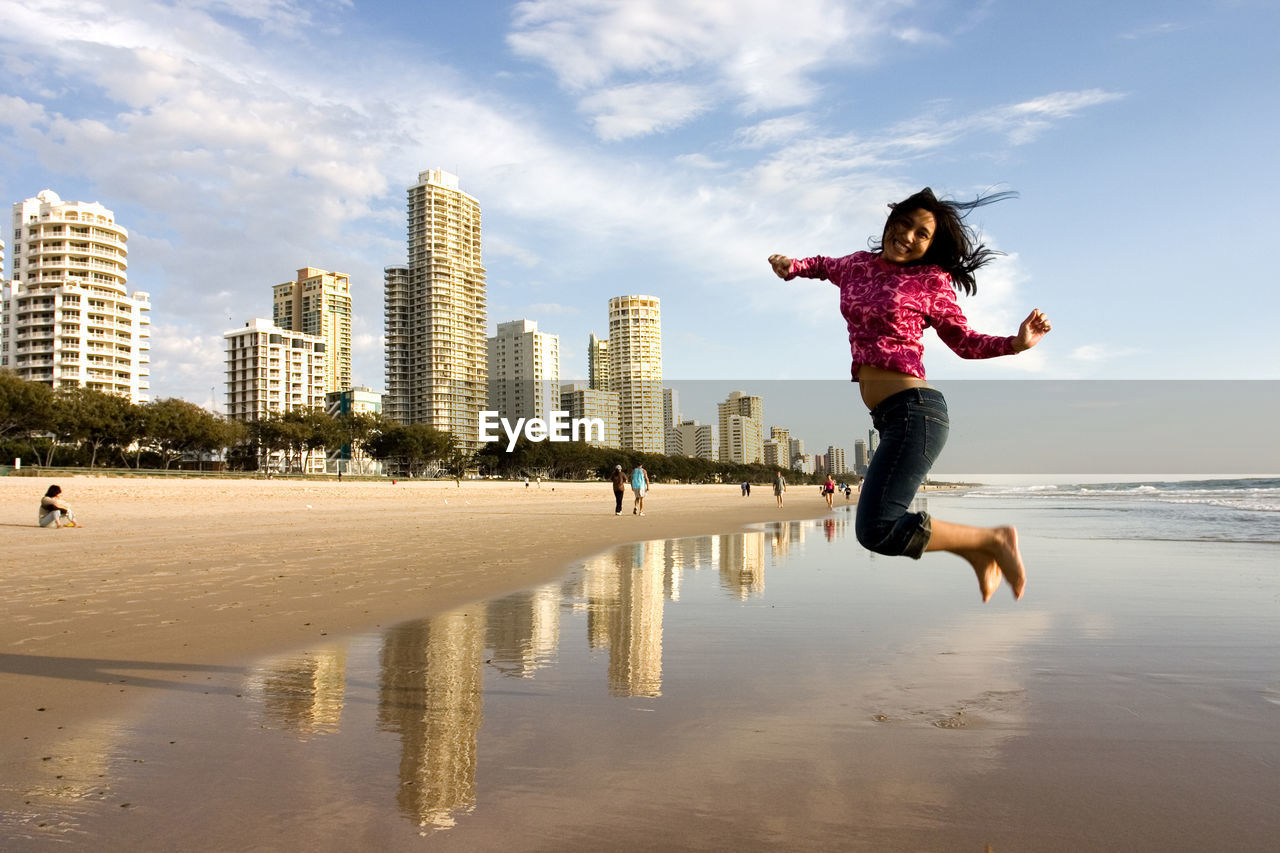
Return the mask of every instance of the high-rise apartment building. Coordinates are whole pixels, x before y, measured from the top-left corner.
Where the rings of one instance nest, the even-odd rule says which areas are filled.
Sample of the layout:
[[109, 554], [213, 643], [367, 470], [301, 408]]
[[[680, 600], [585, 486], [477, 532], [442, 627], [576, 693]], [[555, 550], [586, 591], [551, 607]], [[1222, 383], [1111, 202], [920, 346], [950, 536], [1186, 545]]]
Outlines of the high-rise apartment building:
[[770, 462], [766, 459], [766, 463], [789, 469], [791, 465], [791, 439], [789, 429], [775, 426], [770, 428], [770, 439], [774, 441], [776, 446], [775, 450], [776, 462]]
[[513, 422], [515, 418], [550, 418], [550, 413], [560, 408], [560, 375], [559, 336], [538, 331], [537, 322], [526, 319], [497, 324], [497, 335], [488, 338], [488, 408]]
[[[803, 439], [791, 438], [789, 444], [790, 457], [792, 461], [792, 466], [795, 467], [795, 460], [799, 457], [805, 456]], [[811, 468], [809, 473], [812, 473]]]
[[610, 336], [608, 342], [610, 389], [619, 395], [622, 448], [644, 452], [663, 453], [665, 449], [660, 301], [657, 297], [646, 295], [626, 295], [609, 299]]
[[46, 190], [13, 206], [12, 281], [5, 284], [0, 315], [0, 366], [12, 369], [23, 379], [42, 382], [52, 387], [81, 386], [125, 397], [135, 403], [147, 402], [150, 383], [150, 294], [127, 291], [127, 231], [114, 221], [114, 214], [97, 202], [63, 202], [55, 192]]
[[[327, 361], [327, 342], [321, 337], [283, 329], [264, 319], [254, 319], [241, 328], [225, 331], [226, 359], [226, 413], [229, 418], [246, 422], [262, 420], [270, 414], [281, 414], [298, 408], [321, 409], [325, 408]], [[312, 452], [303, 457], [303, 473], [322, 473], [326, 467], [322, 452]]]
[[566, 383], [561, 386], [560, 397], [560, 409], [564, 411], [571, 422], [575, 419], [599, 419], [604, 425], [604, 435], [602, 439], [597, 437], [594, 432], [589, 432], [587, 443], [593, 446], [614, 449], [621, 448], [618, 396], [615, 392], [603, 391], [588, 387], [586, 383]]
[[686, 456], [709, 460], [713, 460], [713, 428], [711, 424], [701, 424], [694, 420], [684, 420], [669, 429], [666, 436], [666, 454], [673, 456]]
[[[748, 464], [763, 462], [763, 403], [761, 397], [734, 391], [718, 407], [720, 439], [719, 456], [720, 461]], [[739, 424], [735, 426], [733, 422], [734, 417], [750, 420], [752, 424]]]
[[760, 427], [760, 423], [757, 419], [736, 414], [721, 414], [720, 452], [720, 460], [740, 464], [763, 463], [763, 440]]
[[481, 210], [476, 199], [460, 190], [458, 176], [439, 170], [420, 172], [418, 183], [408, 188], [408, 265], [385, 268], [386, 353], [386, 393], [383, 410], [388, 417], [401, 423], [423, 423], [453, 435], [462, 449], [479, 450], [479, 412], [487, 406], [486, 281], [481, 256]]
[[677, 389], [671, 388], [663, 388], [664, 432], [679, 424], [683, 419], [679, 409], [679, 393]]
[[299, 408], [324, 408], [326, 395], [327, 343], [322, 337], [282, 329], [265, 319], [254, 319], [241, 328], [225, 332], [226, 353], [226, 412], [228, 417], [244, 421], [258, 421], [271, 413], [282, 413]]
[[788, 449], [786, 444], [771, 438], [763, 440], [763, 463], [768, 466], [785, 469], [789, 468]]
[[607, 391], [613, 390], [610, 384], [609, 340], [599, 338], [592, 332], [589, 336], [588, 353], [588, 380], [591, 388], [596, 390]]
[[854, 473], [861, 476], [866, 474], [868, 464], [869, 460], [867, 446], [866, 442], [860, 439], [855, 440], [854, 455]]
[[276, 285], [273, 289], [273, 322], [280, 328], [322, 338], [327, 347], [326, 392], [342, 391], [352, 387], [352, 362], [351, 339], [352, 306], [349, 276], [339, 272], [331, 272], [311, 267], [298, 269], [296, 280]]
[[829, 446], [826, 456], [827, 460], [827, 472], [835, 476], [845, 474], [850, 472], [846, 463], [845, 452], [842, 448], [838, 448], [834, 446]]

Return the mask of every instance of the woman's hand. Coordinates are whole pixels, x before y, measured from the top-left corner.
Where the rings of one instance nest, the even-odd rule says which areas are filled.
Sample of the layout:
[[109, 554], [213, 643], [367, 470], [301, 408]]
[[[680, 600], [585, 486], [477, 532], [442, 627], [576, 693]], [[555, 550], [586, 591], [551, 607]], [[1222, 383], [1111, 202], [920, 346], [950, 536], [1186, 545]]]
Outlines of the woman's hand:
[[792, 262], [790, 257], [780, 254], [774, 254], [769, 256], [769, 261], [776, 275], [780, 278], [785, 279], [790, 273]]
[[1020, 352], [1034, 347], [1052, 328], [1046, 315], [1038, 309], [1034, 309], [1021, 324], [1013, 345], [1016, 352]]

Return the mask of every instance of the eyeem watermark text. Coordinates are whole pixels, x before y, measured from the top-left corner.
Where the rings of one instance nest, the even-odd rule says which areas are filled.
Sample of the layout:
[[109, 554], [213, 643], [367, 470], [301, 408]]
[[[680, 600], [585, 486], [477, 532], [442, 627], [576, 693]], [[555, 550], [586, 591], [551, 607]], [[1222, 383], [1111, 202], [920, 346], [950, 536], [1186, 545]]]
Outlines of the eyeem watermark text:
[[513, 425], [508, 419], [499, 417], [498, 411], [480, 411], [479, 416], [479, 437], [481, 442], [492, 443], [502, 438], [494, 432], [500, 425], [507, 438], [507, 452], [513, 451], [520, 435], [524, 435], [531, 443], [547, 440], [554, 442], [583, 441], [604, 441], [605, 426], [602, 418], [570, 418], [567, 411], [552, 411], [549, 418], [518, 418]]

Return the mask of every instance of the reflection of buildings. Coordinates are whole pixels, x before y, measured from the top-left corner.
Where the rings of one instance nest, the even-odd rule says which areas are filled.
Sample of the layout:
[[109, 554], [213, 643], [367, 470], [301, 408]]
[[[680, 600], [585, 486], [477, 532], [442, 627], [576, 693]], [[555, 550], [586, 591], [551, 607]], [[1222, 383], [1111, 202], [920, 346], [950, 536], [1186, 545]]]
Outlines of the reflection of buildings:
[[304, 734], [331, 734], [339, 730], [345, 692], [346, 649], [339, 648], [307, 654], [301, 657], [271, 661], [254, 669], [249, 677], [249, 689], [261, 697], [263, 715], [267, 721], [285, 729]]
[[378, 720], [381, 729], [399, 734], [402, 743], [398, 802], [403, 811], [422, 826], [451, 827], [456, 815], [474, 810], [476, 802], [476, 760], [478, 732], [482, 721], [482, 665], [484, 657], [485, 609], [481, 604], [389, 630], [382, 653]]
[[765, 532], [749, 532], [722, 536], [718, 563], [722, 585], [733, 594], [742, 599], [763, 593], [765, 586]]
[[507, 675], [524, 677], [530, 675], [553, 659], [558, 646], [561, 593], [558, 584], [506, 597], [489, 605], [487, 624], [487, 646], [492, 649], [492, 662]]
[[611, 619], [609, 682], [612, 695], [657, 697], [661, 694], [662, 663], [662, 625], [664, 588], [662, 543], [647, 542], [634, 545], [634, 561], [628, 571], [622, 572], [619, 604]]
[[667, 561], [663, 542], [637, 543], [633, 548], [619, 549], [587, 562], [583, 568], [583, 593], [588, 602], [587, 627], [590, 647], [609, 649], [609, 691], [614, 696], [659, 696], [661, 692], [662, 666], [662, 620], [665, 591], [672, 588], [667, 582], [664, 565]]

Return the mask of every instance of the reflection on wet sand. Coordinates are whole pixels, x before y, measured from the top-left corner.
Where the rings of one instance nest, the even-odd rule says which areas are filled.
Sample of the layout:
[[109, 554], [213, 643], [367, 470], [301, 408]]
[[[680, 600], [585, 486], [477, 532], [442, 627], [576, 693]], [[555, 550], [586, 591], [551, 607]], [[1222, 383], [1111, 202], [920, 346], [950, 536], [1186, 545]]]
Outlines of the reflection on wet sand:
[[[401, 737], [399, 807], [422, 827], [447, 828], [475, 808], [477, 747], [482, 719], [483, 670], [486, 664], [511, 677], [530, 677], [554, 661], [560, 640], [560, 609], [586, 610], [586, 640], [591, 649], [608, 650], [608, 694], [618, 697], [660, 697], [662, 690], [663, 611], [665, 600], [678, 600], [682, 573], [716, 565], [725, 589], [738, 599], [762, 593], [767, 549], [780, 558], [791, 545], [803, 541], [803, 524], [795, 523], [764, 531], [681, 540], [636, 543], [587, 561], [573, 579], [395, 628], [386, 633], [381, 658], [378, 726]], [[289, 686], [298, 732], [317, 731], [316, 702], [303, 709], [305, 691], [295, 685], [316, 685], [320, 660], [312, 656], [294, 674], [275, 670], [270, 683]], [[281, 696], [270, 695], [275, 707], [284, 706]], [[332, 708], [324, 719], [337, 722]]]
[[344, 701], [346, 674], [346, 648], [334, 648], [264, 663], [250, 670], [247, 691], [259, 698], [263, 718], [270, 725], [304, 734], [332, 734], [339, 730]]
[[378, 728], [398, 734], [401, 740], [398, 803], [403, 813], [423, 827], [452, 827], [458, 814], [472, 812], [476, 803], [476, 768], [477, 740], [482, 718], [482, 673], [486, 610], [482, 604], [388, 630], [380, 657], [381, 671], [378, 710]]
[[[667, 602], [679, 602], [686, 574], [707, 570], [718, 573], [719, 588], [740, 602], [764, 594], [766, 564], [781, 565], [789, 549], [803, 543], [808, 525], [797, 522], [744, 533], [667, 541], [642, 542], [619, 548], [588, 561], [564, 581], [394, 627], [381, 636], [376, 666], [376, 729], [398, 738], [399, 760], [395, 789], [397, 810], [423, 831], [447, 829], [478, 808], [477, 771], [486, 669], [511, 678], [533, 678], [553, 667], [560, 653], [562, 615], [578, 614], [573, 626], [584, 625], [587, 649], [607, 652], [607, 667], [598, 668], [610, 697], [662, 697], [664, 610]], [[291, 732], [310, 749], [321, 749], [324, 740], [366, 736], [355, 728], [371, 717], [348, 717], [346, 705], [370, 685], [367, 657], [358, 646], [334, 645], [263, 661], [249, 669], [243, 689], [262, 730]], [[26, 791], [43, 802], [71, 798], [88, 810], [99, 792], [107, 791], [117, 748], [110, 737], [80, 738], [66, 741], [56, 763], [57, 779]], [[65, 811], [69, 829], [83, 824], [88, 816]]]

